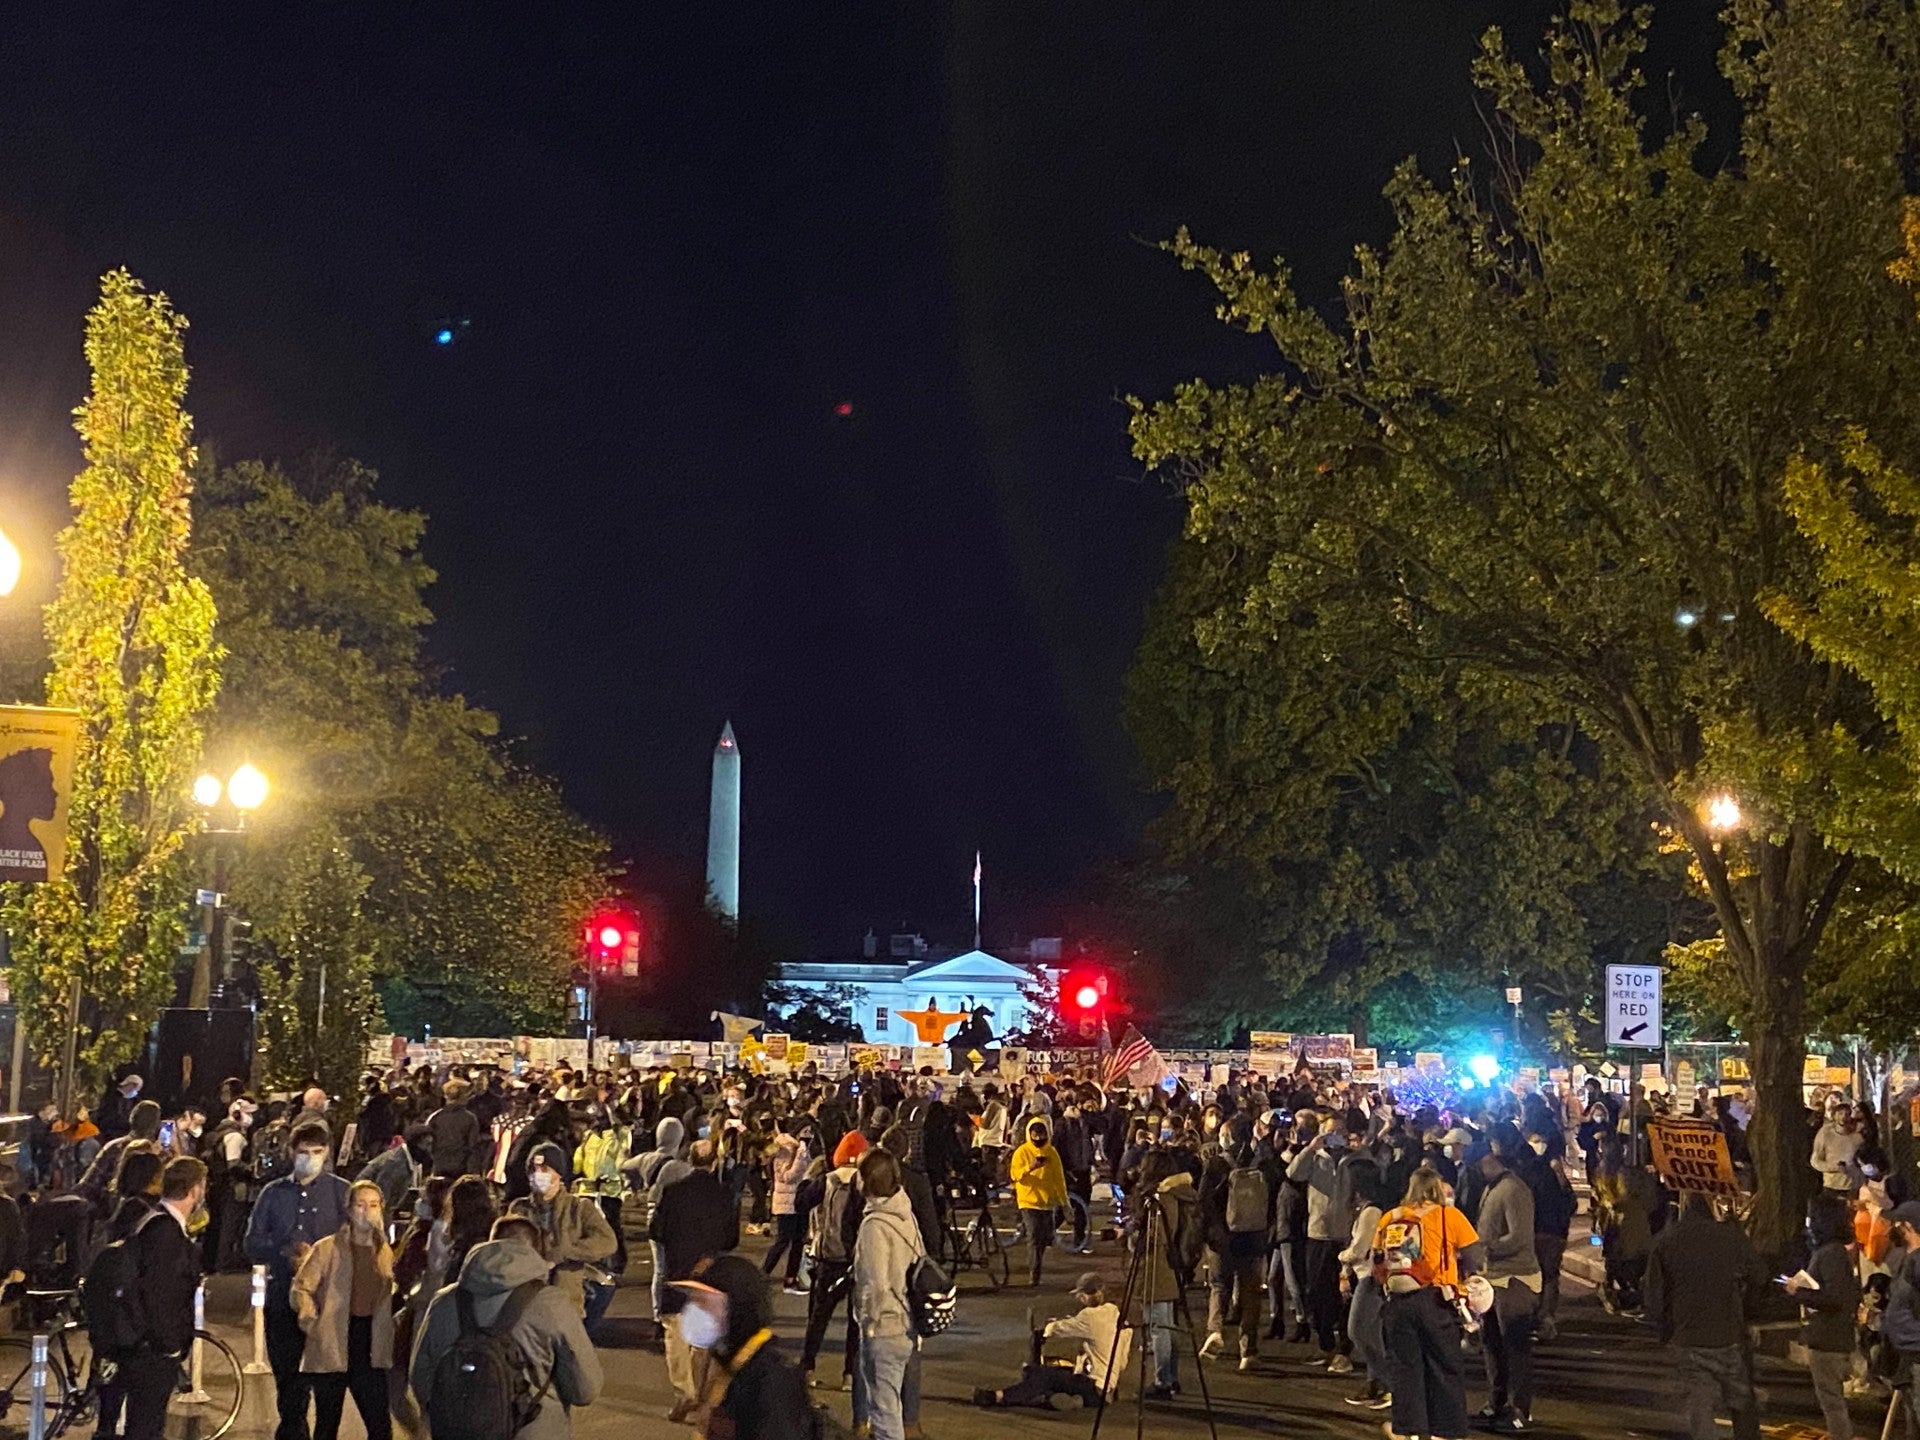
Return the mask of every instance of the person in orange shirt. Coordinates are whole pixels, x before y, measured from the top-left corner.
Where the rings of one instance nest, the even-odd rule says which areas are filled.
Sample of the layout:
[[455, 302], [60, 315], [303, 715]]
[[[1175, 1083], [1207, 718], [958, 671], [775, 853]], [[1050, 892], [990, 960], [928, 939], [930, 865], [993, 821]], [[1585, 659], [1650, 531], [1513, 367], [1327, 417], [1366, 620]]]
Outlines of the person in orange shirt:
[[1382, 1216], [1374, 1236], [1375, 1272], [1387, 1292], [1382, 1325], [1393, 1411], [1388, 1433], [1395, 1437], [1463, 1437], [1469, 1432], [1460, 1321], [1455, 1303], [1466, 1275], [1477, 1272], [1484, 1264], [1484, 1249], [1470, 1221], [1449, 1202], [1443, 1177], [1429, 1165], [1413, 1172], [1402, 1204]]

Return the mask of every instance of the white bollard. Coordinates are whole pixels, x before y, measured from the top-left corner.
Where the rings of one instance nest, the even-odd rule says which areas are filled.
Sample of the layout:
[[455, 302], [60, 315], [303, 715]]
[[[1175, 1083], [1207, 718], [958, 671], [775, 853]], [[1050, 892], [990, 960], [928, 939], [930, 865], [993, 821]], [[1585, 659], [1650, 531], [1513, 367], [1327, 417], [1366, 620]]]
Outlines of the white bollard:
[[31, 1345], [31, 1382], [27, 1432], [28, 1440], [43, 1440], [46, 1432], [46, 1396], [48, 1373], [48, 1335], [34, 1334]]
[[[174, 1397], [177, 1404], [204, 1404], [210, 1397], [203, 1387], [202, 1355], [203, 1349], [202, 1343], [196, 1334], [190, 1351], [189, 1372], [190, 1382], [188, 1392]], [[194, 1320], [196, 1331], [204, 1329], [204, 1284], [196, 1287], [194, 1306]]]
[[251, 1285], [251, 1296], [253, 1351], [252, 1358], [242, 1367], [245, 1374], [269, 1374], [272, 1368], [266, 1357], [266, 1336], [265, 1319], [268, 1267], [264, 1265], [255, 1265], [252, 1270]]

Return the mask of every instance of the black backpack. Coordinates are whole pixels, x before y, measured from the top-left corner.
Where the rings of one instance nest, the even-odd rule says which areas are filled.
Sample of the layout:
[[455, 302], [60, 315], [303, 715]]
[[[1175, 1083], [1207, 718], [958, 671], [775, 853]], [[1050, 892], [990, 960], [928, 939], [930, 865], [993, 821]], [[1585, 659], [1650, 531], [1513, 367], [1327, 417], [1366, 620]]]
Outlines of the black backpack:
[[264, 1185], [291, 1173], [291, 1160], [288, 1145], [291, 1127], [283, 1118], [273, 1122], [255, 1134], [252, 1157], [253, 1173], [256, 1182]]
[[916, 1333], [923, 1337], [944, 1333], [953, 1323], [957, 1300], [957, 1285], [938, 1264], [923, 1253], [909, 1265], [906, 1280], [907, 1297]]
[[514, 1289], [491, 1326], [482, 1328], [476, 1320], [472, 1295], [462, 1288], [454, 1291], [460, 1333], [435, 1366], [429, 1416], [436, 1440], [509, 1440], [532, 1421], [552, 1383], [551, 1373], [536, 1391], [528, 1378], [526, 1361], [511, 1333], [530, 1304], [547, 1285], [536, 1278]]
[[139, 1302], [140, 1280], [133, 1242], [143, 1228], [159, 1216], [157, 1211], [142, 1218], [130, 1234], [103, 1247], [85, 1272], [82, 1291], [91, 1347], [98, 1353], [134, 1351], [146, 1337], [145, 1315]]

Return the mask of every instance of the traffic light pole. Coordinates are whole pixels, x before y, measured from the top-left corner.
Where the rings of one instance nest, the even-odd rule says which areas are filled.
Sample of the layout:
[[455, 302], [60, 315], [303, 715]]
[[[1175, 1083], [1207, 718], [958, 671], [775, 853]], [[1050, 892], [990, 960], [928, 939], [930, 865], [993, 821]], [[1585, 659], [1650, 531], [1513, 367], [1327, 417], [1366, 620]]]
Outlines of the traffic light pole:
[[594, 1045], [597, 1017], [597, 999], [599, 959], [590, 945], [588, 955], [589, 978], [586, 1014], [587, 1068], [590, 1073], [593, 1069], [594, 1055]]

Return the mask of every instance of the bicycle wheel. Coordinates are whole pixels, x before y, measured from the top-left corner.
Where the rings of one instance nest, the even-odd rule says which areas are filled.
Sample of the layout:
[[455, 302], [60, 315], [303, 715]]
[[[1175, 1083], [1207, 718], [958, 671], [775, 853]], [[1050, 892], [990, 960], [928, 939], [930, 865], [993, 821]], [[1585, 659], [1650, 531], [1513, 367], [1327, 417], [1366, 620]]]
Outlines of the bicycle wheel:
[[[31, 1338], [0, 1339], [0, 1381], [6, 1385], [5, 1393], [0, 1394], [0, 1437], [22, 1437], [28, 1433], [31, 1398]], [[57, 1364], [57, 1350], [50, 1358], [47, 1368], [45, 1400], [47, 1422], [50, 1430], [67, 1401], [68, 1381]]]
[[167, 1440], [220, 1440], [235, 1426], [244, 1400], [244, 1381], [239, 1360], [224, 1342], [204, 1330], [196, 1331], [197, 1368], [191, 1351], [180, 1385], [168, 1407], [164, 1429]]
[[1004, 1288], [1010, 1279], [1010, 1263], [1008, 1253], [988, 1212], [984, 1212], [975, 1221], [969, 1232], [969, 1261], [984, 1271], [995, 1289]]
[[[1080, 1195], [1069, 1193], [1068, 1218], [1066, 1224], [1059, 1227], [1056, 1237], [1056, 1243], [1070, 1254], [1085, 1254], [1091, 1250], [1094, 1238], [1089, 1205]], [[1072, 1237], [1077, 1228], [1084, 1238], [1076, 1244]]]

